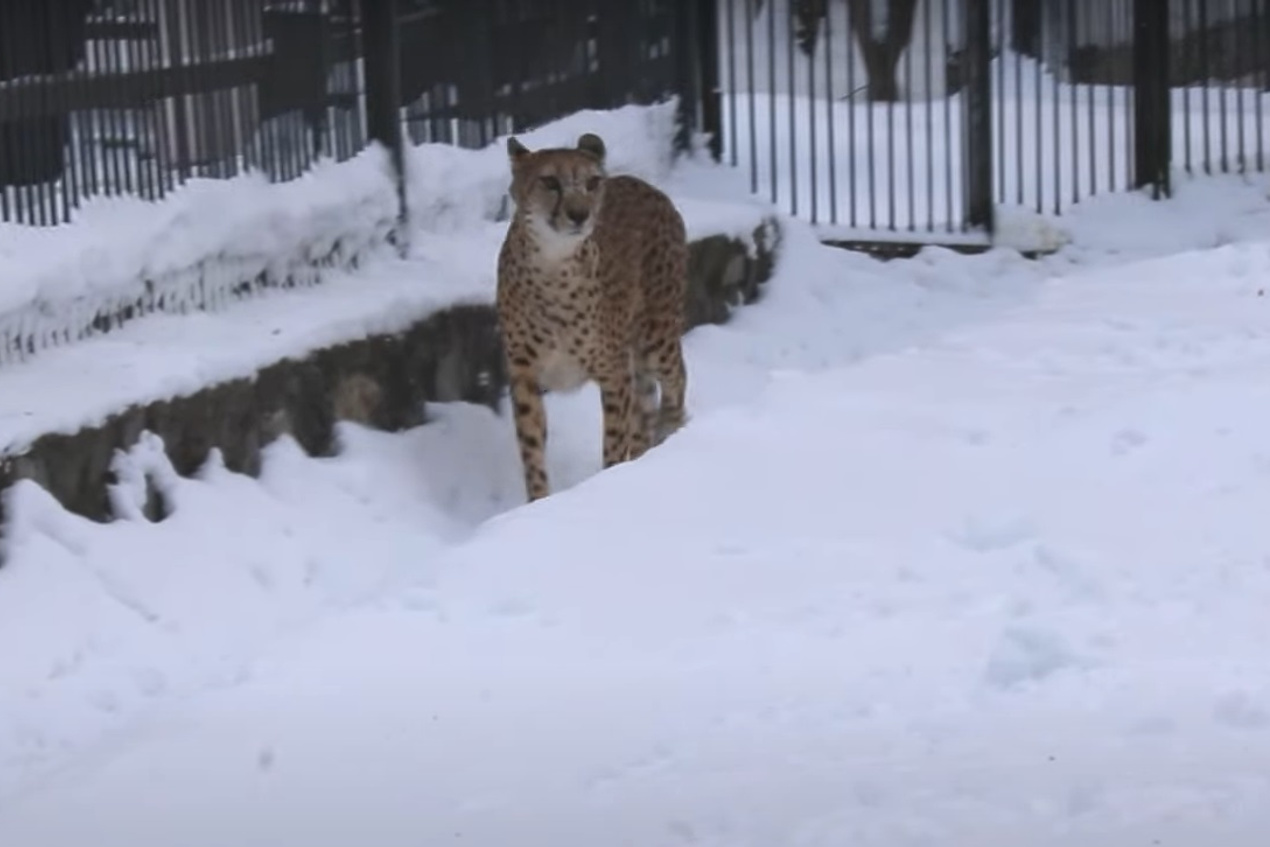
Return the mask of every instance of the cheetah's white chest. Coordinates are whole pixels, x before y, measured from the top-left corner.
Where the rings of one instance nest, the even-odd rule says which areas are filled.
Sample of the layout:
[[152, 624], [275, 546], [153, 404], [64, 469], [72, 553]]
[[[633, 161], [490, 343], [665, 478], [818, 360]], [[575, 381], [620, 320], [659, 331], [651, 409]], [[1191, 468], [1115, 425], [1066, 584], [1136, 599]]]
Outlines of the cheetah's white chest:
[[573, 392], [582, 387], [590, 378], [582, 363], [565, 351], [556, 349], [545, 354], [540, 361], [537, 375], [540, 386], [548, 391], [563, 392]]

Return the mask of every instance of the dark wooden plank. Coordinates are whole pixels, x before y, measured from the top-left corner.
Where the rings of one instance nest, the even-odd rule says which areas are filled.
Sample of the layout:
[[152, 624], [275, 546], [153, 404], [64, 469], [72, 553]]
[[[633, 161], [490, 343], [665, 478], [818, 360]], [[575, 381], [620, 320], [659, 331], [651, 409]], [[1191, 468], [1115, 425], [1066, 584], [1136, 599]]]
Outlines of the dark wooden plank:
[[0, 122], [57, 116], [86, 110], [140, 108], [161, 100], [182, 95], [229, 89], [264, 81], [272, 71], [273, 55], [215, 61], [187, 66], [113, 74], [88, 74], [75, 72], [10, 82], [0, 83]]

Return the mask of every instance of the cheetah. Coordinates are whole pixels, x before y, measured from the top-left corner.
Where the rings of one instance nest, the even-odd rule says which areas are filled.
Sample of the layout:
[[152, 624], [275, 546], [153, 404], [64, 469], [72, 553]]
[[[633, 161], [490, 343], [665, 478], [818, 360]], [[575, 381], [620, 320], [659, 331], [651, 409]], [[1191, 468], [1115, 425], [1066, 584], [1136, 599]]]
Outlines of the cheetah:
[[603, 468], [636, 458], [684, 425], [687, 376], [681, 344], [684, 331], [688, 251], [684, 221], [672, 201], [661, 191], [638, 177], [606, 173], [606, 145], [598, 135], [583, 133], [572, 147], [529, 150], [514, 136], [507, 141], [514, 212], [498, 257], [496, 308], [507, 363], [514, 423], [529, 503], [550, 494], [545, 459], [547, 424], [542, 395], [546, 391], [570, 392], [593, 380], [600, 389], [603, 417]]

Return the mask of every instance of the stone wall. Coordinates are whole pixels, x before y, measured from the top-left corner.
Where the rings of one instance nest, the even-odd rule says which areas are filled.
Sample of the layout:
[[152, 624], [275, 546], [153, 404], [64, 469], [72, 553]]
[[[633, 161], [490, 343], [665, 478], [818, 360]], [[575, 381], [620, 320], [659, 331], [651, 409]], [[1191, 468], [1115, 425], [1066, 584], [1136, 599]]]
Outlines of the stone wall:
[[[214, 447], [220, 449], [229, 470], [255, 475], [260, 471], [261, 448], [284, 433], [292, 436], [311, 456], [329, 455], [333, 449], [333, 431], [336, 420], [351, 420], [392, 432], [425, 423], [427, 402], [468, 401], [496, 408], [507, 384], [493, 306], [463, 305], [440, 311], [402, 333], [372, 336], [316, 351], [301, 359], [285, 359], [262, 369], [252, 378], [219, 383], [191, 395], [122, 410], [101, 424], [69, 435], [53, 434], [41, 437], [22, 453], [0, 457], [0, 490], [23, 478], [36, 481], [72, 512], [100, 522], [113, 519], [106, 486], [113, 481], [110, 467], [116, 450], [129, 448], [147, 429], [160, 437], [178, 474], [193, 475]], [[748, 241], [723, 235], [707, 237], [691, 244], [690, 291], [686, 307], [689, 326], [725, 322], [736, 307], [756, 301], [773, 269], [779, 238], [779, 227], [772, 219], [756, 229]], [[155, 495], [146, 513], [154, 520], [163, 517], [163, 507]]]

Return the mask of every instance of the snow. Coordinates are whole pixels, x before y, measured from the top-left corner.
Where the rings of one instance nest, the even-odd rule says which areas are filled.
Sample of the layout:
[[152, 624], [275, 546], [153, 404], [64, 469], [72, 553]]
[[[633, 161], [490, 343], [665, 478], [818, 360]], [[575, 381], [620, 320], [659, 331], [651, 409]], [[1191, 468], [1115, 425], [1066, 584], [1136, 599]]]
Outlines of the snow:
[[[764, 301], [687, 336], [691, 424], [641, 460], [600, 473], [597, 393], [548, 397], [553, 498], [525, 507], [510, 419], [479, 406], [445, 405], [428, 425], [392, 436], [344, 424], [338, 456], [314, 460], [287, 439], [268, 447], [260, 480], [232, 474], [213, 459], [194, 480], [174, 477], [151, 438], [118, 460], [117, 502], [135, 508], [148, 473], [174, 510], [166, 520], [94, 524], [68, 514], [31, 482], [7, 493], [9, 562], [0, 578], [0, 715], [0, 833], [23, 847], [408, 844], [529, 845], [996, 845], [1259, 844], [1270, 818], [1270, 667], [1261, 648], [1269, 634], [1270, 551], [1259, 528], [1270, 493], [1270, 386], [1266, 178], [1223, 177], [1190, 181], [1166, 204], [1131, 195], [1101, 197], [1054, 221], [1018, 219], [1018, 230], [1043, 226], [1067, 246], [1035, 263], [1005, 249], [971, 257], [932, 247], [913, 260], [885, 263], [818, 245], [809, 226], [791, 221]], [[498, 223], [416, 231], [410, 260], [379, 262], [353, 278], [179, 322], [187, 340], [230, 315], [313, 308], [296, 322], [316, 329], [326, 293], [349, 309], [357, 285], [375, 305], [344, 316], [345, 329], [416, 306], [433, 286], [477, 287]], [[687, 163], [664, 178], [701, 213], [759, 214], [742, 196], [746, 174]]]
[[[510, 209], [506, 199], [509, 177], [505, 140], [500, 139], [481, 149], [471, 150], [440, 143], [419, 144], [410, 149], [407, 165], [412, 223], [429, 231], [460, 232], [482, 222], [504, 216]], [[592, 131], [606, 140], [608, 166], [612, 171], [632, 174], [659, 184], [671, 176], [677, 100], [650, 106], [633, 105], [613, 110], [583, 110], [517, 136], [527, 147], [573, 146], [581, 134]]]

